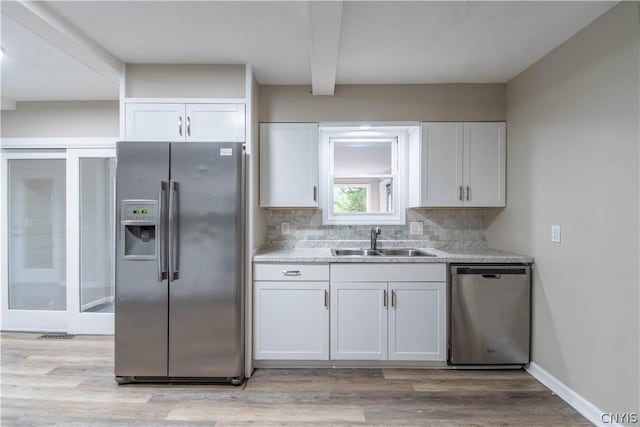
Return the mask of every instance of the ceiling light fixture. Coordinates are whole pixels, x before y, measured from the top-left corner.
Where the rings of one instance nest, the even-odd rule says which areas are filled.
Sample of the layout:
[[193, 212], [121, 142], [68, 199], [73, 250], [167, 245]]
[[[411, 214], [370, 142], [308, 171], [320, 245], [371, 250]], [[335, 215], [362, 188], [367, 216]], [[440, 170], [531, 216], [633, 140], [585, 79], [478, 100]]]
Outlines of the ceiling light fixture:
[[362, 124], [364, 125], [360, 125], [359, 128], [361, 130], [370, 130], [371, 128], [371, 126], [366, 124]]

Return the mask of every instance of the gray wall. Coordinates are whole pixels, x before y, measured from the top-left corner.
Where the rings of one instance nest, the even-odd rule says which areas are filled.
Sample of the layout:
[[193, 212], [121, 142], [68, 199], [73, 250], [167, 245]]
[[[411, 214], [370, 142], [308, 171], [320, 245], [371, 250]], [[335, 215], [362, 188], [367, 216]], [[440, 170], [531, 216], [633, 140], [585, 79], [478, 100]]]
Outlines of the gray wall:
[[308, 122], [331, 121], [502, 121], [506, 117], [504, 84], [432, 84], [430, 85], [337, 85], [334, 96], [312, 96], [309, 86], [284, 86], [262, 85], [260, 91], [260, 122]]
[[5, 138], [14, 137], [119, 137], [119, 105], [117, 101], [61, 101], [59, 102], [18, 102], [16, 110], [2, 110], [1, 115], [1, 136]]
[[[640, 13], [638, 3], [620, 3], [507, 84], [508, 183], [507, 206], [489, 227], [487, 237], [491, 247], [532, 255], [536, 259], [533, 287], [533, 361], [605, 412], [639, 410], [639, 230], [639, 145]], [[562, 244], [550, 243], [551, 224], [562, 225]]]
[[125, 89], [127, 97], [206, 98], [245, 98], [245, 65], [189, 64], [126, 64], [126, 73]]
[[[506, 119], [505, 84], [433, 84], [428, 85], [337, 85], [334, 96], [312, 96], [308, 86], [282, 86], [260, 85], [260, 122], [383, 121], [501, 121]], [[384, 226], [381, 240], [398, 239], [417, 240], [416, 244], [473, 246], [485, 245], [484, 211], [444, 210], [409, 210], [406, 226]], [[278, 209], [267, 211], [266, 246], [285, 246], [322, 244], [318, 240], [351, 240], [367, 239], [370, 226], [321, 225], [321, 210], [302, 210]], [[424, 236], [410, 236], [408, 232], [409, 221], [421, 221], [424, 225]], [[289, 222], [292, 233], [286, 237], [280, 234], [280, 222]]]

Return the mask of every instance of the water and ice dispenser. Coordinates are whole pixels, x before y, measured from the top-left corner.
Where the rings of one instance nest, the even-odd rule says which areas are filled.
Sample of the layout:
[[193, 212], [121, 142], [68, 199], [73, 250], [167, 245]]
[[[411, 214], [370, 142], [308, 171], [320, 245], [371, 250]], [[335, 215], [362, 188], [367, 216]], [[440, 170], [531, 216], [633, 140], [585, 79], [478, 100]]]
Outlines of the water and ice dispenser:
[[158, 202], [154, 200], [123, 200], [121, 203], [121, 240], [122, 244], [120, 249], [122, 258], [134, 260], [149, 260], [156, 259], [158, 250], [158, 235], [157, 231], [158, 223]]

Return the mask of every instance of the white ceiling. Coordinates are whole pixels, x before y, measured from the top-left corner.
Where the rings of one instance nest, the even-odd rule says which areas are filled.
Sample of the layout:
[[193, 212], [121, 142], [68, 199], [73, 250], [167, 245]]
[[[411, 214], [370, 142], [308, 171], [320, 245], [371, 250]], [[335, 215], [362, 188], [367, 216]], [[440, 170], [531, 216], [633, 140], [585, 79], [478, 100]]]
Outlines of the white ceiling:
[[[460, 2], [346, 1], [343, 7], [339, 43], [336, 83], [378, 83], [505, 82], [519, 73], [609, 9], [616, 2]], [[122, 61], [138, 63], [251, 63], [261, 84], [311, 84], [310, 50], [311, 36], [307, 2], [187, 1], [55, 1], [46, 5]], [[105, 79], [69, 57], [36, 37], [22, 31], [2, 16], [2, 44], [8, 53], [2, 63], [2, 95], [19, 99], [117, 99], [117, 88], [105, 84]], [[21, 58], [14, 69], [8, 65], [12, 56]]]
[[117, 99], [119, 91], [118, 82], [102, 77], [86, 66], [60, 50], [54, 48], [46, 41], [34, 34], [4, 15], [3, 14], [0, 22], [1, 43], [6, 55], [0, 60], [1, 81], [1, 94], [3, 99], [23, 101], [45, 100], [64, 100], [68, 99], [87, 100]]

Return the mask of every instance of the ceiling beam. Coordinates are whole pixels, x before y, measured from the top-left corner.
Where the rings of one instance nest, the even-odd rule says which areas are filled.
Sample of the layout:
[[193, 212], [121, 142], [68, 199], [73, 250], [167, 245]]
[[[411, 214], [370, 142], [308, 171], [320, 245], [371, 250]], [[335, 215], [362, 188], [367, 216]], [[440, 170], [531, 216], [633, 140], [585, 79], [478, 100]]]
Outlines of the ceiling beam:
[[313, 95], [334, 95], [339, 47], [343, 1], [310, 1], [309, 6], [309, 18], [311, 33], [311, 69], [312, 91]]
[[111, 79], [119, 80], [123, 63], [104, 48], [71, 23], [48, 7], [44, 2], [20, 1], [1, 1], [1, 13], [8, 17], [48, 42], [53, 46], [63, 51], [78, 61], [102, 76]]

